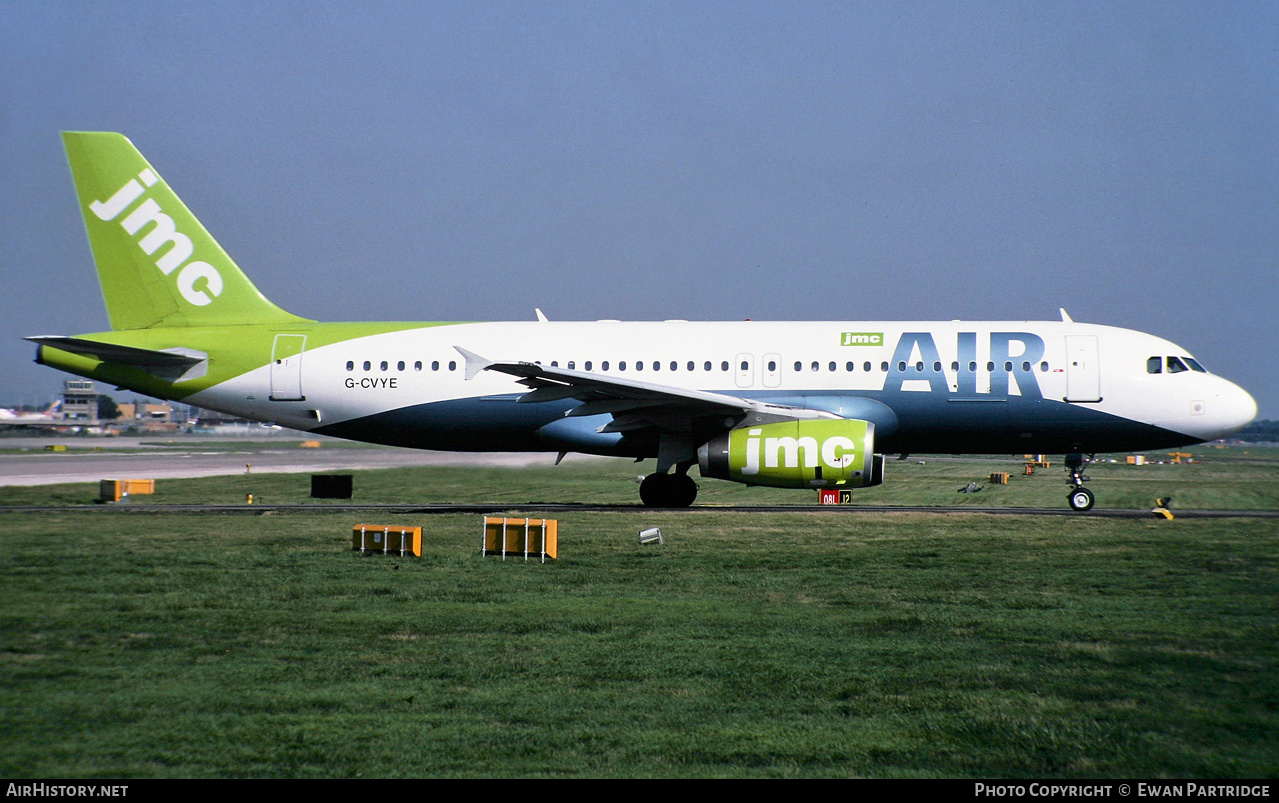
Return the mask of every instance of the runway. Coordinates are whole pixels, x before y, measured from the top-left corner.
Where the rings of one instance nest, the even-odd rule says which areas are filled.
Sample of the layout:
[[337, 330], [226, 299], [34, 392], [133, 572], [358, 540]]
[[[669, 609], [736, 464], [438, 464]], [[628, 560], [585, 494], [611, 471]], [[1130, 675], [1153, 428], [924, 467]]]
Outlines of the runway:
[[[554, 453], [471, 453], [437, 452], [353, 444], [335, 439], [321, 439], [319, 448], [305, 448], [300, 434], [286, 434], [225, 439], [198, 435], [180, 435], [162, 438], [74, 438], [16, 437], [0, 439], [0, 486], [28, 486], [95, 482], [107, 478], [185, 478], [254, 473], [299, 473], [437, 465], [529, 467], [554, 465]], [[671, 510], [648, 508], [638, 504], [359, 504], [330, 501], [296, 504], [192, 505], [155, 505], [129, 500], [121, 503], [61, 506], [0, 506], [0, 513], [90, 512], [104, 514], [139, 514], [260, 515], [266, 513], [350, 513], [424, 515], [461, 514], [509, 515], [519, 513], [539, 516], [577, 512], [706, 514], [711, 513], [810, 513], [824, 515], [892, 514], [1056, 516], [1135, 519], [1155, 517], [1153, 510], [1098, 508], [1082, 513], [1063, 508], [836, 505], [703, 505]], [[1279, 511], [1253, 510], [1172, 510], [1176, 518], [1277, 518]], [[568, 455], [566, 461], [609, 460], [590, 456]], [[47, 451], [53, 445], [65, 446], [66, 451]]]
[[[508, 515], [521, 514], [539, 517], [569, 513], [626, 513], [652, 515], [673, 514], [695, 515], [712, 513], [853, 515], [862, 514], [918, 514], [954, 516], [970, 515], [1140, 519], [1162, 518], [1152, 510], [1132, 509], [1095, 509], [1080, 513], [1066, 508], [1049, 508], [839, 505], [788, 505], [784, 506], [704, 505], [673, 509], [649, 508], [639, 504], [473, 504], [394, 504], [313, 503], [293, 504], [194, 505], [184, 504], [158, 505], [125, 501], [120, 503], [52, 506], [0, 506], [0, 513], [29, 514], [83, 512], [105, 514], [262, 515], [271, 513], [437, 515], [456, 514]], [[1175, 518], [1279, 518], [1279, 510], [1173, 510]]]
[[[190, 478], [250, 473], [315, 473], [329, 471], [439, 465], [524, 467], [554, 464], [554, 453], [470, 453], [438, 452], [351, 444], [333, 439], [318, 439], [320, 448], [303, 448], [304, 439], [295, 435], [218, 440], [208, 436], [179, 435], [172, 438], [51, 438], [29, 437], [0, 439], [0, 486], [32, 486], [142, 477], [154, 479]], [[66, 451], [47, 451], [48, 446], [63, 446]], [[569, 455], [566, 460], [591, 458]]]

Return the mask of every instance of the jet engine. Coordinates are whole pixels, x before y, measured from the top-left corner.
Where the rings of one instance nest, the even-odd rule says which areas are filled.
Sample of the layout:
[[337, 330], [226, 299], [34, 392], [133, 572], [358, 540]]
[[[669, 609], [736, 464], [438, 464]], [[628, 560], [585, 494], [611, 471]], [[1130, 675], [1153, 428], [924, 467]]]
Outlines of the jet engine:
[[875, 424], [867, 421], [848, 419], [823, 419], [786, 421], [738, 428], [718, 436], [699, 448], [698, 456], [701, 475], [752, 485], [789, 488], [838, 488], [875, 486], [883, 482], [884, 456], [873, 453]]

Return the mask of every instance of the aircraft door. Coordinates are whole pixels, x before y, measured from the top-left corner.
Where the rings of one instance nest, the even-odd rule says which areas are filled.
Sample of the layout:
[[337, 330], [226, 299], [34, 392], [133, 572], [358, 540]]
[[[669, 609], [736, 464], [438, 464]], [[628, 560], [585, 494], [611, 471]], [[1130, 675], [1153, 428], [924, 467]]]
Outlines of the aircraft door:
[[750, 388], [754, 382], [753, 355], [747, 354], [738, 354], [736, 360], [736, 383], [739, 388]]
[[301, 363], [306, 340], [306, 335], [288, 334], [277, 334], [274, 341], [270, 373], [271, 389], [270, 400], [275, 401], [292, 401], [305, 400], [301, 386]]
[[1067, 387], [1065, 400], [1069, 402], [1101, 402], [1098, 350], [1097, 336], [1067, 336], [1065, 340], [1067, 361], [1066, 368]]

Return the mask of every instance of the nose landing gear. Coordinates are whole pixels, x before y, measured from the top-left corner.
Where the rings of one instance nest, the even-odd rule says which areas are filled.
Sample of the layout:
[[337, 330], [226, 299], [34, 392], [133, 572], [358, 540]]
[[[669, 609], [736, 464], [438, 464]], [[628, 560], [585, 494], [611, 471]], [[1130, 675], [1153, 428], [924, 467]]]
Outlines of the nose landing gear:
[[1094, 455], [1090, 454], [1086, 457], [1079, 453], [1070, 453], [1065, 456], [1066, 469], [1069, 476], [1068, 483], [1071, 487], [1067, 499], [1071, 508], [1076, 511], [1086, 511], [1091, 509], [1096, 501], [1093, 493], [1082, 485], [1090, 479], [1082, 473], [1087, 464], [1093, 460]]

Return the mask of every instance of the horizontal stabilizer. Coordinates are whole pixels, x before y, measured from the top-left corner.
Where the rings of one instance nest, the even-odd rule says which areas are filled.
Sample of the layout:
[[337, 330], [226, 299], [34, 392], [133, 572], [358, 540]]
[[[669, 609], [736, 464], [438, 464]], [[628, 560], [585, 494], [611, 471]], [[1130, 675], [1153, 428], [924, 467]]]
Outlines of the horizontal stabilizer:
[[66, 336], [32, 336], [25, 339], [43, 346], [49, 346], [57, 349], [107, 362], [120, 363], [145, 368], [184, 368], [198, 363], [207, 358], [205, 354], [187, 351], [159, 351]]

